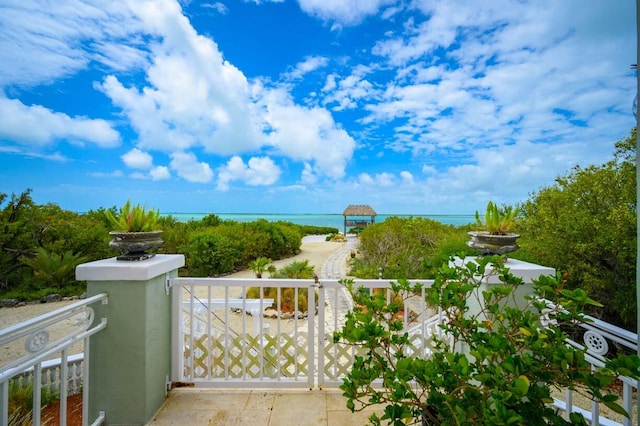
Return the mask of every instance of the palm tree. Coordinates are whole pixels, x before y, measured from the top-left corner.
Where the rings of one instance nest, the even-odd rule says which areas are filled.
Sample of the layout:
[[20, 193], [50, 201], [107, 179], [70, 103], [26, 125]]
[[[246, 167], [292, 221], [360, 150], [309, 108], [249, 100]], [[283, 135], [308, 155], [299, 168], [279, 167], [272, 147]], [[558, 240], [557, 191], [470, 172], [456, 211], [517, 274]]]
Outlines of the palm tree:
[[256, 278], [262, 278], [262, 274], [266, 271], [271, 273], [275, 270], [275, 266], [271, 264], [272, 260], [269, 258], [263, 257], [259, 257], [253, 261], [249, 263], [249, 268], [256, 274]]

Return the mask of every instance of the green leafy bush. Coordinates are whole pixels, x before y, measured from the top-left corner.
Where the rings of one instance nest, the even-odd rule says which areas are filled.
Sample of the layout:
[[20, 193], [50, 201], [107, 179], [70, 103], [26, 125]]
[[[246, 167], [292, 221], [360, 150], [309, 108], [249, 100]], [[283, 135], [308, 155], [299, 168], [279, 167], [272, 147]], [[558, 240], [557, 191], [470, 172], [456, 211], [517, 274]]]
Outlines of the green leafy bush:
[[188, 267], [191, 274], [198, 277], [216, 276], [234, 271], [234, 261], [238, 254], [231, 241], [226, 236], [203, 232], [192, 235], [189, 244], [188, 256], [186, 258]]
[[567, 271], [569, 277], [567, 285], [571, 288], [582, 288], [602, 303], [603, 307], [589, 307], [589, 314], [632, 331], [637, 329], [636, 272], [637, 240], [636, 185], [636, 128], [629, 136], [615, 144], [614, 159], [598, 166], [576, 167], [564, 175], [557, 177], [554, 185], [540, 189], [523, 205], [523, 213], [519, 221], [520, 249], [511, 256]]
[[271, 278], [278, 278], [301, 279], [306, 279], [313, 278], [315, 274], [313, 266], [309, 264], [309, 260], [306, 259], [301, 261], [295, 261], [287, 265], [282, 268], [277, 270], [275, 273], [271, 274]]
[[361, 278], [378, 278], [378, 270], [382, 268], [382, 278], [428, 278], [433, 276], [435, 268], [431, 265], [430, 261], [438, 252], [438, 246], [453, 235], [457, 234], [456, 228], [430, 219], [410, 217], [411, 218], [389, 217], [383, 222], [367, 226], [359, 236], [360, 244], [358, 248], [360, 256], [354, 264], [351, 273]]
[[[500, 257], [484, 257], [474, 262], [446, 264], [441, 268], [432, 286], [425, 289], [427, 302], [432, 306], [440, 306], [446, 317], [443, 337], [432, 336], [433, 353], [429, 357], [414, 356], [409, 344], [409, 335], [396, 315], [403, 306], [402, 301], [387, 301], [384, 294], [375, 294], [347, 283], [353, 294], [356, 307], [347, 314], [345, 326], [334, 334], [334, 341], [354, 345], [362, 350], [341, 386], [349, 408], [354, 411], [378, 404], [384, 405], [383, 416], [371, 415], [372, 424], [405, 424], [414, 419], [429, 425], [542, 425], [587, 424], [581, 415], [573, 413], [569, 423], [551, 405], [551, 389], [569, 388], [593, 398], [615, 411], [626, 415], [609, 386], [620, 375], [639, 377], [640, 359], [635, 355], [618, 357], [607, 361], [603, 368], [595, 372], [586, 358], [586, 349], [566, 344], [569, 332], [585, 319], [582, 313], [584, 306], [596, 304], [583, 290], [568, 290], [562, 277], [541, 276], [534, 284], [532, 296], [519, 301], [514, 292], [523, 284], [521, 279], [512, 275]], [[419, 291], [421, 286], [401, 280], [390, 284], [394, 292], [407, 295]], [[480, 292], [480, 287], [490, 276], [499, 278], [501, 283]], [[549, 299], [554, 305], [549, 305], [539, 298]], [[554, 321], [548, 322], [545, 315]]]

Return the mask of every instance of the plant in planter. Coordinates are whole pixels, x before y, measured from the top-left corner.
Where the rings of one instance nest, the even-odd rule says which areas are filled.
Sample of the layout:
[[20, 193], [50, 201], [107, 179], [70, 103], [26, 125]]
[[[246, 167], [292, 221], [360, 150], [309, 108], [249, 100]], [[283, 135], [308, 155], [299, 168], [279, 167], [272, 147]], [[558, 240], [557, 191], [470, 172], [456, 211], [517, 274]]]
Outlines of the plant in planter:
[[489, 200], [486, 210], [483, 222], [478, 211], [476, 211], [476, 223], [485, 231], [472, 231], [468, 233], [471, 239], [467, 242], [468, 246], [478, 251], [484, 255], [503, 254], [515, 251], [519, 248], [515, 240], [520, 236], [512, 231], [516, 225], [517, 216], [519, 212], [519, 208], [514, 208], [510, 206], [505, 207], [501, 210], [495, 203]]
[[160, 237], [162, 231], [157, 229], [157, 225], [159, 217], [159, 211], [151, 209], [147, 211], [145, 207], [138, 204], [132, 206], [129, 199], [121, 208], [117, 217], [108, 209], [105, 214], [107, 218], [115, 230], [109, 233], [112, 237], [109, 247], [122, 253], [117, 259], [126, 261], [143, 260], [153, 257], [155, 255], [146, 252], [152, 250], [161, 246], [163, 242]]
[[[383, 294], [372, 295], [363, 288], [351, 289], [356, 307], [347, 315], [344, 327], [334, 334], [334, 341], [357, 346], [360, 352], [341, 387], [352, 412], [375, 404], [384, 406], [382, 417], [374, 413], [369, 420], [374, 424], [406, 425], [417, 421], [425, 425], [546, 425], [587, 424], [581, 414], [572, 413], [568, 423], [552, 405], [551, 389], [570, 388], [602, 403], [617, 412], [627, 415], [607, 388], [619, 375], [639, 378], [640, 359], [637, 355], [621, 356], [607, 361], [603, 368], [594, 371], [585, 356], [586, 349], [566, 344], [567, 333], [584, 320], [581, 309], [587, 304], [597, 304], [580, 289], [567, 290], [561, 277], [541, 276], [533, 285], [533, 294], [517, 301], [514, 293], [523, 281], [511, 274], [498, 256], [476, 258], [474, 262], [449, 263], [441, 268], [433, 285], [425, 290], [428, 304], [442, 307], [446, 319], [442, 325], [443, 336], [431, 336], [432, 354], [427, 357], [416, 356], [402, 321], [395, 316], [403, 304], [387, 300]], [[392, 290], [408, 295], [420, 290], [422, 286], [399, 281], [391, 284]], [[498, 277], [500, 282], [480, 294], [479, 287], [490, 276]]]

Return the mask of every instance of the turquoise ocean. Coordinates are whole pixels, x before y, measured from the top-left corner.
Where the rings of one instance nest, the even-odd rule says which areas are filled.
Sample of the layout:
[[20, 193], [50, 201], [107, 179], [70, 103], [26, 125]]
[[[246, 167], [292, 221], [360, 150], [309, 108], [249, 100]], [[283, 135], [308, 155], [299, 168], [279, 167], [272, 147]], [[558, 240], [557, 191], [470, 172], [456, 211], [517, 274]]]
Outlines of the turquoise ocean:
[[[273, 222], [280, 221], [284, 221], [302, 225], [309, 225], [325, 227], [333, 227], [342, 230], [343, 228], [344, 217], [340, 214], [228, 214], [215, 214], [223, 220], [230, 220], [240, 222], [250, 222], [262, 219]], [[380, 223], [389, 217], [399, 217], [403, 218], [418, 217], [430, 219], [438, 221], [444, 224], [459, 226], [475, 222], [475, 215], [408, 215], [378, 214], [375, 219], [375, 223]], [[210, 213], [167, 213], [162, 216], [174, 216], [177, 220], [185, 222], [192, 220], [198, 221]]]

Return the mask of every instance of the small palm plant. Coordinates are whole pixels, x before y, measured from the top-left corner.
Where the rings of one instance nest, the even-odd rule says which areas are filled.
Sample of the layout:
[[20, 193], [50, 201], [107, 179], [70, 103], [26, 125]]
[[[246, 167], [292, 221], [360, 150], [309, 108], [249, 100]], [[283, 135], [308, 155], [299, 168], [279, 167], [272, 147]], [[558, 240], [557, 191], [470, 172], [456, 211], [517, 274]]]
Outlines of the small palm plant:
[[276, 269], [272, 262], [271, 258], [262, 257], [258, 257], [253, 261], [249, 263], [249, 267], [254, 274], [255, 272], [256, 278], [262, 278], [262, 273], [267, 272], [272, 273], [276, 271]]
[[519, 212], [519, 207], [506, 206], [501, 209], [496, 204], [491, 201], [489, 201], [486, 209], [484, 223], [481, 219], [478, 210], [475, 215], [477, 224], [493, 235], [505, 235], [515, 229], [517, 216]]
[[130, 200], [126, 200], [128, 201], [122, 206], [118, 215], [114, 215], [112, 211], [108, 210], [104, 213], [115, 230], [125, 232], [146, 232], [155, 230], [160, 216], [159, 210], [151, 209], [147, 211], [145, 207], [138, 204], [132, 206]]
[[67, 251], [62, 254], [51, 252], [40, 246], [33, 257], [22, 257], [22, 263], [28, 266], [33, 270], [34, 280], [41, 288], [64, 288], [75, 282], [75, 269], [79, 264], [88, 260], [87, 257]]

